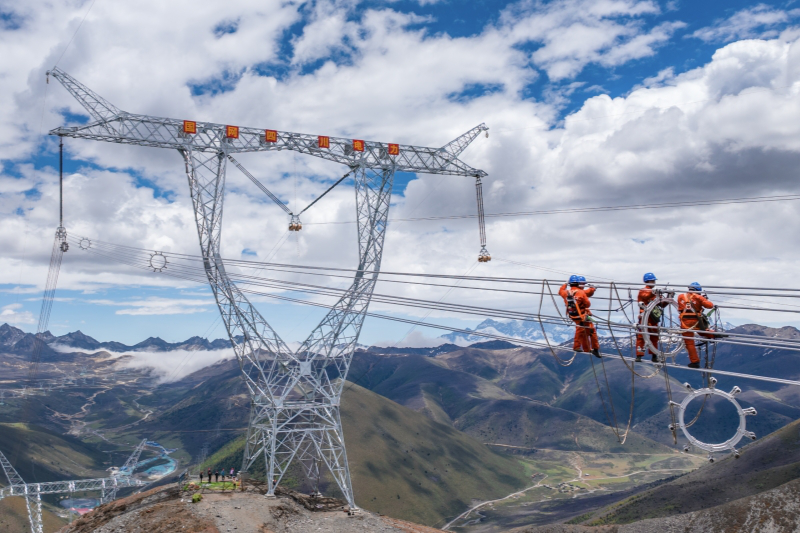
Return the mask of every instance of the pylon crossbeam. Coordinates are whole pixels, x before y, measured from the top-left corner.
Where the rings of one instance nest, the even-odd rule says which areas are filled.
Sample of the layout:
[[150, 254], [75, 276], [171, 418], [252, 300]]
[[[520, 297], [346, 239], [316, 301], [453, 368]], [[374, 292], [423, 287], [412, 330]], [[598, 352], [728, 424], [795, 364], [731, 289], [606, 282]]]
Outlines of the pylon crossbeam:
[[364, 141], [363, 151], [356, 150], [352, 139], [328, 137], [329, 147], [320, 146], [320, 137], [315, 135], [276, 131], [275, 142], [267, 141], [264, 128], [239, 127], [237, 138], [227, 137], [227, 125], [207, 122], [196, 122], [196, 134], [184, 134], [184, 120], [126, 113], [115, 107], [60, 69], [55, 68], [48, 72], [65, 86], [75, 99], [83, 105], [94, 121], [84, 125], [52, 130], [50, 134], [62, 136], [125, 144], [200, 152], [218, 153], [222, 151], [230, 154], [243, 152], [291, 150], [343, 164], [353, 168], [360, 165], [369, 168], [394, 168], [401, 172], [429, 173], [468, 176], [486, 176], [485, 172], [473, 168], [459, 160], [457, 156], [480, 132], [489, 130], [483, 123], [441, 148], [435, 148], [396, 144], [396, 155], [392, 155], [390, 143]]

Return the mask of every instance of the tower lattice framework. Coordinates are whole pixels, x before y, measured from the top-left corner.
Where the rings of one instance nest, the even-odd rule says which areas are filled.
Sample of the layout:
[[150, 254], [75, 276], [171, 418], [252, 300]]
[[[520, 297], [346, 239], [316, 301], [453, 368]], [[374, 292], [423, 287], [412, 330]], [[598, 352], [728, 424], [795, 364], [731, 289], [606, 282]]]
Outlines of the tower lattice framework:
[[[192, 121], [187, 129], [186, 121], [123, 112], [61, 70], [49, 71], [83, 106], [94, 120], [84, 125], [50, 131], [54, 135], [178, 150], [184, 159], [206, 274], [234, 349], [252, 403], [242, 469], [247, 471], [259, 457], [264, 457], [269, 496], [294, 460], [301, 463], [309, 479], [318, 479], [325, 466], [350, 505], [355, 506], [340, 417], [340, 399], [354, 351], [379, 273], [395, 171], [454, 175], [474, 177], [478, 182], [487, 173], [464, 164], [457, 156], [487, 127], [481, 124], [439, 149], [242, 127]], [[291, 150], [344, 164], [351, 170], [355, 183], [359, 257], [358, 268], [349, 289], [330, 310], [297, 351], [291, 350], [227, 275], [220, 251], [227, 156], [237, 152]]]

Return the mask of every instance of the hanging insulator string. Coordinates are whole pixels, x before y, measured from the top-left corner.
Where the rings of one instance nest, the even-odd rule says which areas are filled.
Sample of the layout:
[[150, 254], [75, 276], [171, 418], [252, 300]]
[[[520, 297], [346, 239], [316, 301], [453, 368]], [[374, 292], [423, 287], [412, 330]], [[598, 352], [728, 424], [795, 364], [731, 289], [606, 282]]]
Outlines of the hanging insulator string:
[[486, 249], [486, 242], [485, 223], [484, 208], [482, 190], [482, 182], [480, 176], [476, 176], [476, 190], [478, 213], [479, 230], [481, 247], [478, 260], [480, 262], [487, 262], [491, 260], [491, 256]]
[[349, 176], [354, 172], [355, 172], [356, 168], [354, 168], [344, 175], [324, 192], [301, 211], [299, 212], [297, 216], [301, 215], [312, 206]]
[[[59, 218], [59, 225], [56, 234], [56, 240], [60, 242], [59, 247], [62, 252], [67, 252], [69, 248], [69, 244], [67, 242], [67, 234], [63, 224], [63, 137], [59, 135]], [[60, 264], [60, 258], [59, 260], [59, 266]]]
[[290, 209], [276, 196], [270, 191], [256, 178], [248, 171], [235, 159], [232, 156], [228, 155], [228, 159], [247, 177], [263, 192], [271, 199], [288, 214], [293, 215]]
[[59, 185], [60, 193], [59, 198], [60, 206], [60, 210], [59, 227], [63, 227], [63, 137], [59, 135]]

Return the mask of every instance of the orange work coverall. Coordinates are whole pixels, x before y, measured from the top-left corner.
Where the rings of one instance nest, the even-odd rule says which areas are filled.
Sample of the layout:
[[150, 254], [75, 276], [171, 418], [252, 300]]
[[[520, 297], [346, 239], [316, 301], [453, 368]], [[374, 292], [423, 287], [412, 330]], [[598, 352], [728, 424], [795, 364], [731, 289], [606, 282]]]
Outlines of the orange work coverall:
[[646, 326], [648, 331], [649, 339], [653, 346], [658, 346], [659, 337], [657, 327], [660, 322], [651, 315], [649, 318], [647, 326], [642, 323], [645, 307], [651, 303], [656, 297], [656, 295], [651, 287], [646, 286], [639, 291], [637, 300], [640, 305], [639, 320], [639, 328], [637, 328], [636, 349], [636, 357], [644, 357], [646, 350], [653, 355], [656, 355], [651, 349], [645, 350], [645, 337], [644, 332]]
[[[559, 294], [564, 300], [569, 318], [575, 322], [576, 328], [573, 346], [574, 351], [590, 352], [595, 349], [599, 349], [599, 342], [596, 330], [592, 321], [588, 318], [591, 314], [589, 309], [591, 304], [589, 299], [597, 290], [593, 287], [586, 289], [582, 289], [578, 287], [570, 287], [565, 283], [559, 290]], [[577, 314], [570, 314], [569, 309], [569, 296], [571, 293], [576, 305]]]
[[[704, 309], [710, 309], [714, 307], [714, 303], [697, 293], [685, 293], [678, 296], [678, 306], [680, 315], [681, 329], [698, 329], [699, 315]], [[687, 331], [682, 333], [684, 341], [689, 357], [691, 363], [699, 363], [700, 360], [697, 351], [695, 343], [695, 333], [691, 331]], [[700, 336], [709, 338], [713, 336], [699, 331]]]

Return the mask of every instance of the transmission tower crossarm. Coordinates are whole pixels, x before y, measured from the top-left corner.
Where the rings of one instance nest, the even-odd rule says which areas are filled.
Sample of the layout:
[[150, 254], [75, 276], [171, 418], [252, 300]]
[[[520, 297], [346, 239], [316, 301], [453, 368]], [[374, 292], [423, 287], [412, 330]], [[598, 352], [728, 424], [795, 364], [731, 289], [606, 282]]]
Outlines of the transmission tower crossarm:
[[477, 137], [481, 132], [488, 132], [489, 128], [483, 122], [481, 124], [473, 128], [442, 147], [440, 150], [445, 152], [452, 157], [458, 157]]
[[3, 469], [5, 476], [9, 483], [10, 492], [13, 493], [15, 487], [24, 487], [25, 483], [21, 477], [1, 451], [0, 453], [0, 466]]
[[392, 169], [405, 172], [483, 177], [487, 174], [462, 162], [457, 157], [479, 133], [488, 129], [483, 123], [441, 148], [425, 147], [282, 131], [134, 114], [120, 110], [57, 67], [48, 72], [63, 85], [86, 109], [93, 121], [85, 125], [55, 128], [49, 132], [53, 135], [143, 146], [175, 149], [192, 152], [223, 152], [227, 154], [264, 151], [290, 150], [339, 163], [354, 168]]
[[121, 114], [121, 112], [118, 108], [72, 77], [68, 74], [54, 66], [54, 68], [46, 74], [51, 75], [59, 81], [67, 90], [87, 111], [95, 121], [108, 121]]

